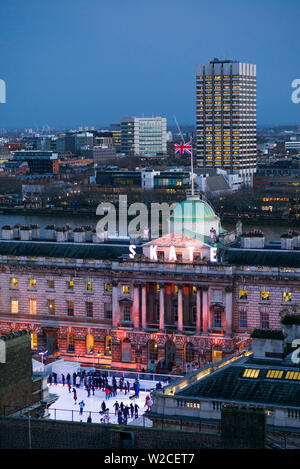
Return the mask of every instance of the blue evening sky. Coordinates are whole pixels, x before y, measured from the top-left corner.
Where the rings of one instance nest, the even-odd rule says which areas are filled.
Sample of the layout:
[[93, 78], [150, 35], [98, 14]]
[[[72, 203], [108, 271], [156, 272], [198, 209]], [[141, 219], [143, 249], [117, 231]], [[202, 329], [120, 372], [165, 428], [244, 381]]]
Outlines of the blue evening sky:
[[215, 57], [222, 59], [227, 58], [257, 64], [257, 124], [300, 124], [300, 105], [291, 102], [291, 82], [300, 76], [300, 41], [299, 26], [300, 0], [69, 0], [0, 0], [0, 78], [5, 80], [7, 87], [7, 104], [0, 104], [0, 128], [34, 127], [45, 125], [70, 127], [80, 125], [107, 125], [127, 115], [146, 116], [159, 115], [166, 116], [169, 124], [174, 125], [174, 114], [181, 124], [195, 124], [195, 72], [197, 63], [207, 63]]

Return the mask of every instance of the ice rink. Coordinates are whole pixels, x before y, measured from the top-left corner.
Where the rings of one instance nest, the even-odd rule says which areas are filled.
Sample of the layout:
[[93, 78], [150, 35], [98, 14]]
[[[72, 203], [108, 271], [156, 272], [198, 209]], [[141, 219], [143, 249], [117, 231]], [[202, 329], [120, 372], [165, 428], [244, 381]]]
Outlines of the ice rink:
[[[99, 413], [101, 410], [101, 405], [103, 400], [109, 410], [109, 422], [105, 423], [118, 423], [113, 405], [117, 401], [129, 406], [131, 402], [139, 406], [138, 413], [138, 418], [131, 418], [130, 413], [127, 424], [152, 426], [152, 422], [146, 418], [146, 412], [145, 399], [147, 394], [150, 394], [150, 389], [155, 388], [155, 382], [149, 382], [141, 380], [140, 385], [141, 389], [149, 389], [149, 391], [140, 391], [139, 398], [130, 399], [129, 396], [135, 395], [133, 389], [125, 395], [125, 392], [118, 390], [117, 395], [107, 400], [103, 390], [95, 389], [95, 395], [91, 392], [89, 398], [87, 390], [83, 386], [75, 387], [77, 394], [77, 400], [75, 404], [72, 390], [73, 385], [70, 393], [67, 385], [57, 384], [48, 385], [49, 393], [57, 395], [58, 399], [49, 407], [50, 419], [73, 421], [81, 422], [87, 422], [88, 415], [91, 413], [92, 423], [103, 423], [99, 420], [104, 419], [105, 415]], [[79, 404], [83, 399], [85, 405], [81, 416], [79, 412], [80, 409]]]

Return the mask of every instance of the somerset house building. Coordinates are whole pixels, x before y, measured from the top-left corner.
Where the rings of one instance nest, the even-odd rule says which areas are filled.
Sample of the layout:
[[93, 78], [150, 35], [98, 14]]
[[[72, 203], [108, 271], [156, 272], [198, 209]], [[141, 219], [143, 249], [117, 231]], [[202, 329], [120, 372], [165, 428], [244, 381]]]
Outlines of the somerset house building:
[[188, 223], [180, 232], [171, 231], [162, 236], [146, 240], [102, 239], [89, 227], [76, 228], [47, 226], [42, 240], [38, 226], [3, 226], [0, 244], [0, 331], [6, 333], [27, 329], [31, 334], [32, 349], [85, 364], [117, 367], [125, 369], [147, 369], [159, 363], [161, 370], [183, 370], [188, 365], [201, 365], [223, 359], [248, 346], [253, 329], [279, 329], [282, 311], [296, 312], [300, 303], [300, 236], [296, 232], [283, 234], [278, 243], [267, 245], [262, 232], [243, 233], [240, 223], [232, 233], [224, 231], [214, 210], [207, 202], [195, 197], [177, 205], [171, 217], [174, 226], [179, 227], [181, 214]]

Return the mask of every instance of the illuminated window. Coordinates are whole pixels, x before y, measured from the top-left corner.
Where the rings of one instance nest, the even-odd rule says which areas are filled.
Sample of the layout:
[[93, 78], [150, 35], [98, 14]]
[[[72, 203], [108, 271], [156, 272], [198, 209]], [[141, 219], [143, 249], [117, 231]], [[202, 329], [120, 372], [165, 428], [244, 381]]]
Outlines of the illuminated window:
[[243, 376], [243, 377], [248, 378], [257, 378], [259, 374], [260, 370], [258, 369], [245, 369]]
[[17, 288], [18, 286], [18, 279], [16, 278], [11, 278], [11, 288]]
[[18, 313], [18, 300], [16, 299], [11, 299], [11, 313]]
[[31, 333], [31, 349], [33, 350], [37, 350], [38, 346], [37, 339], [37, 333]]
[[283, 300], [284, 302], [288, 302], [292, 300], [292, 293], [290, 292], [283, 292]]
[[89, 281], [91, 282], [87, 282], [86, 285], [87, 291], [92, 291], [93, 289], [93, 282]]
[[247, 300], [247, 290], [239, 290], [239, 299], [242, 300]]
[[49, 289], [54, 289], [55, 287], [55, 285], [54, 280], [48, 280], [47, 283]]
[[158, 358], [158, 345], [156, 341], [152, 340], [151, 339], [148, 343], [148, 354], [149, 360], [154, 360], [155, 362]]
[[105, 291], [108, 292], [112, 292], [112, 284], [110, 283], [105, 283]]
[[110, 335], [107, 335], [105, 338], [105, 356], [110, 356], [112, 352], [112, 340]]
[[86, 337], [86, 350], [88, 354], [93, 353], [94, 349], [94, 338], [92, 334], [88, 334]]
[[128, 285], [123, 285], [122, 288], [122, 293], [125, 294], [130, 294], [130, 286]]
[[160, 286], [157, 282], [156, 287], [156, 291], [159, 292], [160, 292]]
[[68, 346], [67, 351], [71, 353], [75, 352], [75, 343], [74, 336], [71, 332], [69, 335], [68, 333]]
[[300, 372], [292, 371], [288, 371], [286, 374], [285, 379], [294, 380], [298, 380], [299, 382], [300, 378]]
[[36, 314], [37, 312], [36, 304], [36, 300], [34, 299], [30, 299], [29, 302], [29, 310], [30, 314]]
[[281, 379], [283, 374], [283, 371], [281, 370], [268, 370], [266, 377], [266, 378], [273, 379]]
[[29, 282], [29, 287], [35, 289], [36, 287], [36, 283], [37, 285], [36, 279], [30, 279]]
[[55, 300], [51, 299], [49, 300], [48, 301], [48, 311], [50, 315], [55, 315]]
[[74, 281], [72, 280], [68, 281], [67, 280], [66, 285], [68, 290], [73, 290], [74, 286]]
[[268, 301], [269, 299], [269, 291], [261, 291], [261, 300], [264, 301]]

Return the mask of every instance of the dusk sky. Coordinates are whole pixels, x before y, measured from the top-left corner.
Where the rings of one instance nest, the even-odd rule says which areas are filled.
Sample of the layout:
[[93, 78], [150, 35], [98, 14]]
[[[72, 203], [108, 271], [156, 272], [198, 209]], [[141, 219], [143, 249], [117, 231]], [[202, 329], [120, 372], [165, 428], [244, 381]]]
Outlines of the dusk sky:
[[192, 0], [0, 0], [0, 78], [5, 80], [7, 88], [7, 104], [0, 104], [0, 128], [34, 127], [46, 125], [68, 127], [83, 125], [105, 126], [127, 115], [144, 116], [160, 115], [167, 117], [169, 125], [174, 125], [174, 114], [181, 124], [195, 124], [195, 75], [197, 63], [207, 63], [214, 58], [231, 59], [257, 64], [257, 124], [300, 124], [300, 104], [292, 104], [291, 97], [293, 80], [300, 77], [300, 41], [299, 26], [300, 0], [216, 0], [212, 1]]

